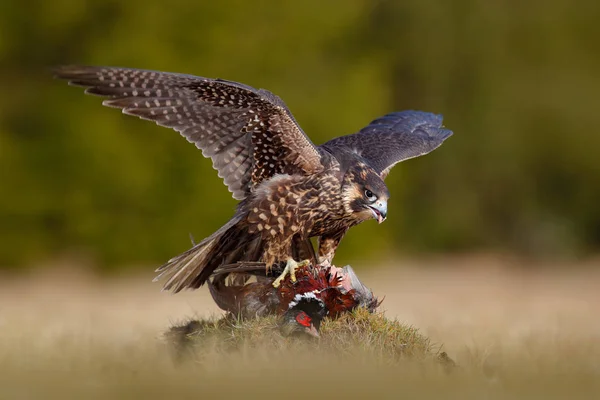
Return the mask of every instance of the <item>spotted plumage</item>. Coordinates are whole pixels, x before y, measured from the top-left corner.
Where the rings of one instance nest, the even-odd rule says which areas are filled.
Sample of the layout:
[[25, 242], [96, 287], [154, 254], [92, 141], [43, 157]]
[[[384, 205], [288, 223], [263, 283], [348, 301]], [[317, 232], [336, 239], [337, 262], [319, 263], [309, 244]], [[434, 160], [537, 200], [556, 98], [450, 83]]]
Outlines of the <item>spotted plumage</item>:
[[[336, 138], [320, 146], [314, 145], [299, 126], [281, 99], [266, 90], [258, 90], [236, 82], [179, 74], [123, 68], [68, 66], [56, 69], [56, 76], [68, 80], [74, 85], [86, 87], [87, 93], [108, 97], [104, 104], [177, 131], [200, 149], [205, 157], [210, 157], [214, 167], [236, 199], [241, 200], [232, 219], [219, 230], [186, 252], [170, 260], [158, 270], [160, 274], [157, 278], [166, 277], [165, 290], [179, 291], [185, 288], [199, 288], [220, 265], [244, 261], [262, 261], [269, 268], [278, 263], [287, 263], [293, 275], [295, 260], [308, 259], [315, 263], [329, 265], [342, 238], [349, 228], [370, 218], [381, 222], [386, 218], [389, 193], [383, 180], [395, 164], [403, 160], [425, 154], [437, 148], [452, 132], [442, 127], [442, 117], [425, 112], [409, 111], [391, 113], [374, 121], [356, 134]], [[315, 255], [309, 237], [319, 237], [319, 252]]]

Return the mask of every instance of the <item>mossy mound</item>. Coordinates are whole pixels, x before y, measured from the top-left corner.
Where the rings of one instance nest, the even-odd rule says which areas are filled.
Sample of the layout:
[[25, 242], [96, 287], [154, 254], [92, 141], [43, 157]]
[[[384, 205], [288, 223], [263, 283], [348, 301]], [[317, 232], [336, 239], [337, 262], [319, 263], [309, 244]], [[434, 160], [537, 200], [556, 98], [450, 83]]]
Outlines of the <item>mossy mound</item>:
[[231, 316], [227, 316], [217, 319], [195, 320], [170, 328], [165, 337], [178, 359], [189, 357], [200, 363], [210, 363], [217, 359], [232, 356], [239, 357], [240, 354], [266, 361], [270, 358], [277, 359], [288, 358], [297, 360], [309, 356], [312, 360], [316, 357], [362, 359], [386, 364], [397, 363], [410, 359], [419, 361], [434, 360], [453, 364], [446, 354], [438, 352], [427, 337], [423, 335], [415, 328], [386, 318], [383, 313], [370, 313], [361, 307], [354, 311], [346, 314], [335, 320], [325, 319], [321, 325], [320, 338], [291, 338], [282, 336], [279, 331], [276, 316], [272, 316], [242, 321]]

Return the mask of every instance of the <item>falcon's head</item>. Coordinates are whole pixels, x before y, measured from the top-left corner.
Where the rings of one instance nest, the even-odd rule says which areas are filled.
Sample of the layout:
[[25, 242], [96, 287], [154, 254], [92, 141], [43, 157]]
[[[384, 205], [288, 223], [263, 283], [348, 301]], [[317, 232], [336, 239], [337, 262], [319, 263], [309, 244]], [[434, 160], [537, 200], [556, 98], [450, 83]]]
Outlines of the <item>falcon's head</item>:
[[297, 294], [289, 305], [288, 310], [284, 313], [280, 322], [280, 330], [283, 336], [306, 336], [319, 337], [319, 331], [321, 322], [327, 314], [327, 309], [323, 301], [316, 296], [314, 292], [308, 292], [301, 294]]
[[375, 170], [364, 163], [360, 162], [349, 168], [344, 178], [342, 193], [345, 211], [360, 222], [373, 218], [380, 223], [386, 219], [387, 215], [387, 204], [389, 197], [389, 192], [382, 178]]

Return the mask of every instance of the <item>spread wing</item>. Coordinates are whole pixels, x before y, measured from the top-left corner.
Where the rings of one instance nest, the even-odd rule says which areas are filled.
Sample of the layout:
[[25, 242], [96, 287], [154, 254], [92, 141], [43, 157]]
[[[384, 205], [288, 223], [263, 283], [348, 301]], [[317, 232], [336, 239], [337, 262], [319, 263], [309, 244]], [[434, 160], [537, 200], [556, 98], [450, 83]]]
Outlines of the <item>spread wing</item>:
[[442, 116], [418, 111], [403, 111], [388, 114], [375, 120], [357, 133], [333, 139], [322, 145], [335, 154], [336, 150], [349, 150], [362, 156], [384, 179], [393, 166], [399, 162], [426, 154], [439, 147], [445, 139], [452, 135], [452, 131], [442, 128]]
[[281, 99], [266, 90], [258, 90], [242, 84], [218, 79], [209, 79], [190, 75], [124, 68], [77, 66], [64, 66], [55, 70], [56, 77], [68, 80], [71, 85], [87, 87], [86, 93], [109, 97], [102, 104], [122, 109], [123, 113], [153, 121], [160, 125], [174, 129], [200, 149], [205, 157], [210, 157], [214, 167], [236, 199], [241, 200], [258, 184], [278, 173], [295, 173], [310, 174], [322, 170], [319, 151], [301, 129]]

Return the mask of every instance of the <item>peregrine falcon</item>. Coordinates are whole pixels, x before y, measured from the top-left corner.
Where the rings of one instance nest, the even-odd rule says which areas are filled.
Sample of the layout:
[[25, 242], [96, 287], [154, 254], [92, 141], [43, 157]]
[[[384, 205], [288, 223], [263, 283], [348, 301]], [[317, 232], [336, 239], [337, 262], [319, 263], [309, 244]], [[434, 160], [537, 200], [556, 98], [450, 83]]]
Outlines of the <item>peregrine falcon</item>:
[[[276, 264], [285, 265], [284, 273], [272, 284], [278, 286], [287, 273], [295, 282], [295, 268], [302, 264], [330, 265], [341, 240], [349, 228], [369, 219], [375, 219], [381, 224], [387, 217], [389, 192], [384, 181], [391, 168], [398, 162], [426, 154], [438, 147], [453, 133], [442, 126], [442, 116], [420, 111], [393, 112], [377, 119], [356, 133], [335, 138], [319, 146], [315, 145], [302, 130], [283, 101], [269, 91], [222, 79], [210, 79], [191, 75], [125, 68], [78, 66], [66, 66], [55, 69], [56, 77], [68, 80], [73, 85], [86, 87], [86, 93], [107, 97], [102, 104], [122, 109], [123, 113], [140, 117], [177, 131], [212, 160], [212, 164], [235, 199], [240, 200], [232, 219], [210, 236], [157, 269], [157, 279], [167, 278], [164, 289], [176, 292], [186, 288], [195, 289], [203, 285], [218, 266], [246, 261], [266, 263], [267, 269]], [[312, 247], [310, 237], [318, 237], [318, 255]]]

